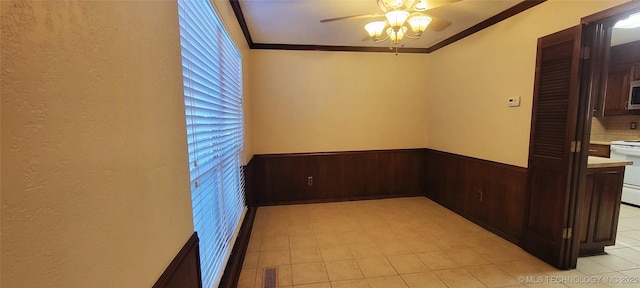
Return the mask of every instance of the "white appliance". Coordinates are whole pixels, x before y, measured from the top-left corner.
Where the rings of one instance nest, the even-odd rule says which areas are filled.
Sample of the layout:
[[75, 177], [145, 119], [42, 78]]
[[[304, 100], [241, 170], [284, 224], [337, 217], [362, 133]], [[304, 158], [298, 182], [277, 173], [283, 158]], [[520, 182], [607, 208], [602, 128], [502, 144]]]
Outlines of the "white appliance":
[[627, 109], [640, 109], [640, 80], [636, 80], [631, 82], [630, 90], [629, 94], [628, 105]]
[[640, 206], [640, 140], [638, 141], [612, 141], [610, 157], [611, 159], [631, 161], [634, 164], [626, 166], [625, 170], [623, 190], [622, 193], [622, 202], [635, 205]]

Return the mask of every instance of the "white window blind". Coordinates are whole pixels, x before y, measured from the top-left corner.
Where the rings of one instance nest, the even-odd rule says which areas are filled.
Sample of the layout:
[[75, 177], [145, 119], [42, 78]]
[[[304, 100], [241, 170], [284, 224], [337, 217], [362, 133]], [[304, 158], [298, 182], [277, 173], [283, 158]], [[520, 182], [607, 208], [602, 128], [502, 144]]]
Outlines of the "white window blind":
[[241, 163], [243, 145], [242, 62], [241, 56], [225, 30], [209, 1], [205, 0], [178, 0], [184, 87], [186, 120], [194, 227], [200, 239], [200, 252], [203, 287], [217, 287], [228, 259], [245, 210], [243, 173]]

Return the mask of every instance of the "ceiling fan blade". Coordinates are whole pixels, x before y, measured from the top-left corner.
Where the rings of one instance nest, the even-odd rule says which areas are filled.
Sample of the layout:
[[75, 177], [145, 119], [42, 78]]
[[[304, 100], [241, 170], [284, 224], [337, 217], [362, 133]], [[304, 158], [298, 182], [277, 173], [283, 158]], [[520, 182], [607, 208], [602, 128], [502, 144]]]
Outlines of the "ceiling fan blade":
[[413, 9], [414, 6], [422, 1], [427, 1], [425, 0], [406, 0], [405, 4], [404, 2], [405, 9]]
[[437, 32], [444, 30], [452, 24], [450, 21], [443, 19], [431, 16], [428, 16], [432, 18], [432, 19], [431, 23], [427, 26], [427, 29]]
[[[447, 5], [457, 2], [462, 1], [460, 0], [415, 0], [410, 6], [407, 1], [407, 6], [409, 9], [413, 9], [415, 11], [419, 11], [421, 12]], [[422, 7], [426, 7], [426, 9], [424, 8]]]
[[352, 19], [364, 19], [369, 18], [384, 17], [384, 14], [380, 14], [376, 13], [377, 14], [367, 14], [348, 16], [334, 18], [324, 19], [320, 20], [321, 23], [331, 22], [336, 21]]

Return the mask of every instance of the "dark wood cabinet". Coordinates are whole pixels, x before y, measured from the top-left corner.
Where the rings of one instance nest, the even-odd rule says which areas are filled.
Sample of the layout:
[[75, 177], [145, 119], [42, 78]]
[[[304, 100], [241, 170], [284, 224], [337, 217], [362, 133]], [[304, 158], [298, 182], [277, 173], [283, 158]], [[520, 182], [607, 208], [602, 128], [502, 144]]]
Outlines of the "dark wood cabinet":
[[630, 76], [631, 74], [630, 80], [633, 81], [640, 80], [640, 62], [637, 62], [633, 64], [631, 68], [631, 71]]
[[623, 115], [630, 114], [630, 110], [627, 109], [630, 84], [630, 79], [633, 65], [629, 64], [617, 64], [619, 65], [611, 66], [610, 68], [607, 80], [607, 86], [604, 104], [604, 112], [603, 116], [618, 115]]
[[589, 146], [589, 156], [593, 156], [609, 158], [610, 156], [610, 145], [598, 144], [591, 143]]
[[578, 230], [580, 234], [580, 256], [596, 255], [604, 253], [604, 247], [614, 245], [616, 236], [624, 173], [624, 166], [619, 167], [597, 168], [589, 168], [587, 172], [586, 188], [580, 198], [579, 214], [581, 218], [580, 226]]
[[640, 80], [640, 41], [637, 41], [611, 47], [606, 88], [605, 93], [596, 99], [595, 98], [593, 115], [598, 117], [618, 115], [638, 114], [639, 110], [627, 110], [630, 83], [631, 81]]

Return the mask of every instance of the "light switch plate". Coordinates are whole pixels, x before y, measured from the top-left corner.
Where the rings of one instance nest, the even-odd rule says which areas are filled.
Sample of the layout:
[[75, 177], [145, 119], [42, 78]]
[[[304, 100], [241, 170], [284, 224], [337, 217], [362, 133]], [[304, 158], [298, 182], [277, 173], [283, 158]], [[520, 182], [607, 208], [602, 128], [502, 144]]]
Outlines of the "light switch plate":
[[519, 107], [520, 105], [520, 97], [511, 97], [509, 98], [508, 99], [508, 106], [511, 107]]

